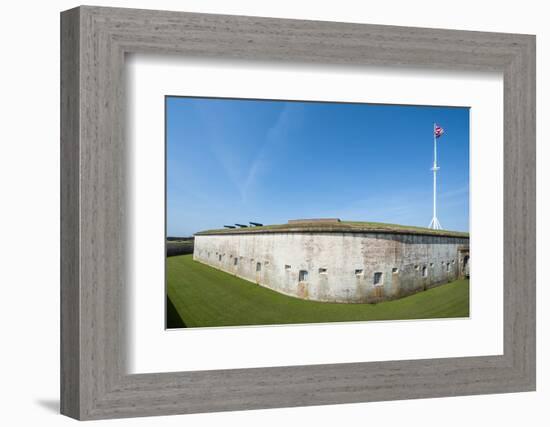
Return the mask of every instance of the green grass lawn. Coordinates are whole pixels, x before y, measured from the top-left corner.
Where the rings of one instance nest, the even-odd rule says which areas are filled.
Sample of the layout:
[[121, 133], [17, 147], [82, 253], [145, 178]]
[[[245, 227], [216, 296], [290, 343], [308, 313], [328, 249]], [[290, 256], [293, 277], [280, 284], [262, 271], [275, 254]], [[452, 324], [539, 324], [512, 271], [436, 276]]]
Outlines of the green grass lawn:
[[194, 261], [191, 254], [167, 258], [167, 328], [307, 323], [350, 321], [413, 319], [461, 317], [469, 317], [469, 280], [460, 280], [425, 291], [397, 300], [373, 304], [361, 304], [327, 303], [303, 300], [287, 296]]

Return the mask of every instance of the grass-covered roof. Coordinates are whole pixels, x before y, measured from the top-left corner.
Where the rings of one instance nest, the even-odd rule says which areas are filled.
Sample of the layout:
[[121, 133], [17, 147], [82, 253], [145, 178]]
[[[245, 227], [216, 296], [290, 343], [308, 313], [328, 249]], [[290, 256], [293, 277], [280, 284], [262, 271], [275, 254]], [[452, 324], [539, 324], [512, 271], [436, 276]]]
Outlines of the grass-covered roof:
[[372, 222], [348, 221], [329, 221], [325, 222], [317, 220], [309, 222], [304, 220], [296, 223], [278, 224], [258, 226], [252, 226], [244, 228], [227, 228], [207, 230], [196, 233], [197, 236], [206, 235], [235, 234], [268, 233], [316, 232], [321, 232], [378, 233], [388, 233], [422, 235], [430, 235], [456, 237], [464, 237], [469, 238], [469, 233], [465, 232], [445, 230], [434, 230], [429, 228], [403, 225]]

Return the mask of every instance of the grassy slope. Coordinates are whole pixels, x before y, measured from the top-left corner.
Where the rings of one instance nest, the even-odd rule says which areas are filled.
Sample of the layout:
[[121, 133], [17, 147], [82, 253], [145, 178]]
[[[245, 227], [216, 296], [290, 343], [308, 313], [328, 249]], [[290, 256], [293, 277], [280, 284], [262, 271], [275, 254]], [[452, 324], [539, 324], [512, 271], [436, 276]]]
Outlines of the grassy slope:
[[167, 327], [192, 327], [279, 324], [375, 320], [464, 317], [469, 316], [469, 283], [465, 280], [457, 281], [398, 300], [374, 304], [347, 304], [314, 302], [286, 296], [223, 272], [193, 261], [191, 254], [167, 258], [167, 282], [170, 313]]

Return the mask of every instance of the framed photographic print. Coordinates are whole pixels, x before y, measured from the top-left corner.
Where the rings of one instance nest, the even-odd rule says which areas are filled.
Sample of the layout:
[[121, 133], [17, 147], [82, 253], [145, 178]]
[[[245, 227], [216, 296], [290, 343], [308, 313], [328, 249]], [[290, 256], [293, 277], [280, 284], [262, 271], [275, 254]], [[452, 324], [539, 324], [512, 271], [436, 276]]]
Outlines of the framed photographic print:
[[78, 420], [189, 413], [535, 390], [535, 36], [83, 6], [61, 13], [62, 147], [61, 412]]
[[[469, 107], [438, 107], [243, 99], [166, 97], [166, 122], [167, 252], [166, 277], [167, 291], [167, 328], [381, 320], [469, 316], [469, 209]], [[440, 162], [452, 161], [445, 185], [439, 200], [454, 231], [443, 230], [437, 216], [437, 175], [438, 171], [437, 142], [449, 140], [440, 150]], [[435, 117], [455, 129], [443, 138], [444, 128], [430, 120]], [[430, 227], [403, 225], [426, 223], [432, 213]], [[432, 172], [424, 167], [433, 159]], [[241, 215], [248, 215], [249, 221], [238, 221]], [[412, 298], [404, 298], [421, 291], [427, 291]], [[428, 289], [442, 284], [441, 289]]]

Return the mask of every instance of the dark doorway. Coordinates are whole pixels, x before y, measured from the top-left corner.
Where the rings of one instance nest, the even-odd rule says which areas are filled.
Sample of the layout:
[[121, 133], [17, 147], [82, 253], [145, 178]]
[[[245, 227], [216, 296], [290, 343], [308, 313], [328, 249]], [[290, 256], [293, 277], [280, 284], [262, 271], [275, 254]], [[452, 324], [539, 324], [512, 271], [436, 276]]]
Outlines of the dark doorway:
[[465, 255], [463, 259], [463, 263], [462, 270], [464, 277], [470, 278], [469, 277], [469, 255]]

